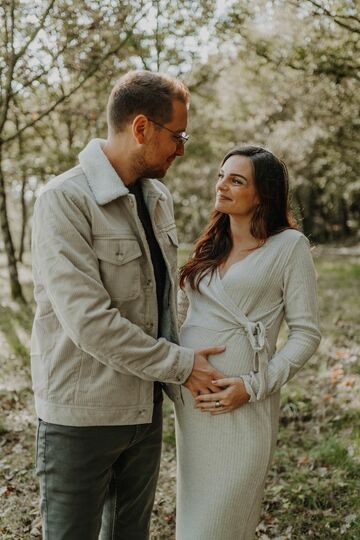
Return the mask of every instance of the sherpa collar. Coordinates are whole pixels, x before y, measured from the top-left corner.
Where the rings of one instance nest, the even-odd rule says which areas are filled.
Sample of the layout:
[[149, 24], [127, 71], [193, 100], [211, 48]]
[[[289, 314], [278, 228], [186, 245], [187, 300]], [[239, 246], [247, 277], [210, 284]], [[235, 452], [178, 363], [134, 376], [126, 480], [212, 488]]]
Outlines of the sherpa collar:
[[[91, 140], [85, 148], [79, 153], [79, 162], [85, 174], [96, 201], [100, 205], [104, 205], [121, 196], [127, 195], [129, 191], [115, 170], [102, 150], [102, 146], [107, 142], [103, 139], [96, 138]], [[143, 183], [143, 188], [145, 200], [149, 197], [154, 197], [159, 198], [162, 200], [167, 198], [156, 185], [154, 181], [146, 179]]]

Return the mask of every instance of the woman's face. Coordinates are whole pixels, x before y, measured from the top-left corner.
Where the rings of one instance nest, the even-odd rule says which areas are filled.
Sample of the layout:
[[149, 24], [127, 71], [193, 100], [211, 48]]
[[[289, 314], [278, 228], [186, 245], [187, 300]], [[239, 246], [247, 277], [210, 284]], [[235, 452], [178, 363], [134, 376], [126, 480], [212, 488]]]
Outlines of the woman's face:
[[216, 184], [216, 194], [215, 209], [228, 215], [246, 217], [250, 220], [256, 207], [259, 203], [259, 198], [255, 189], [253, 165], [250, 159], [244, 156], [238, 155], [234, 155], [227, 159], [220, 169], [217, 183]]

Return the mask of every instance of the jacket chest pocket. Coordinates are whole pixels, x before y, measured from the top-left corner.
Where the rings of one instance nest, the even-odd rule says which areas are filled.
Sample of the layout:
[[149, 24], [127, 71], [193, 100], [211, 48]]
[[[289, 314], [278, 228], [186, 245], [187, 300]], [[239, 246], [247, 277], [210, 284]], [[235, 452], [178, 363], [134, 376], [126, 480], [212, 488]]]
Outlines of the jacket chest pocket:
[[165, 231], [161, 231], [162, 243], [164, 249], [166, 254], [166, 257], [169, 262], [171, 267], [172, 273], [177, 273], [177, 258], [178, 240], [177, 235], [176, 228], [175, 226]]
[[134, 299], [140, 295], [140, 265], [142, 253], [139, 245], [136, 239], [120, 238], [113, 238], [95, 238], [93, 246], [99, 261], [99, 267], [102, 281], [112, 300], [122, 301], [126, 301]]

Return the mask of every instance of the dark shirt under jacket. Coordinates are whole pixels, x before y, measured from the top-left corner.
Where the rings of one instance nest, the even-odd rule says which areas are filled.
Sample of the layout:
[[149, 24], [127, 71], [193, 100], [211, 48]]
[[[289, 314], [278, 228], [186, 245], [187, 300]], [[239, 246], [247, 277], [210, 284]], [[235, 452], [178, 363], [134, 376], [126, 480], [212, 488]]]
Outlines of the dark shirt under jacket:
[[[150, 217], [143, 195], [141, 184], [138, 180], [136, 183], [129, 187], [129, 191], [134, 195], [136, 199], [137, 211], [138, 215], [144, 229], [150, 253], [155, 276], [158, 313], [158, 337], [160, 337], [160, 332], [163, 307], [163, 301], [165, 285], [166, 273], [167, 271], [163, 255], [155, 236], [154, 233]], [[161, 392], [159, 383], [155, 383], [154, 388], [154, 399], [157, 400]]]
[[158, 310], [158, 337], [160, 337], [159, 333], [161, 325], [162, 315], [162, 311], [166, 274], [167, 270], [161, 250], [154, 234], [150, 217], [143, 195], [140, 182], [137, 182], [129, 188], [130, 192], [135, 195], [138, 215], [144, 229], [151, 257], [156, 283], [156, 290]]

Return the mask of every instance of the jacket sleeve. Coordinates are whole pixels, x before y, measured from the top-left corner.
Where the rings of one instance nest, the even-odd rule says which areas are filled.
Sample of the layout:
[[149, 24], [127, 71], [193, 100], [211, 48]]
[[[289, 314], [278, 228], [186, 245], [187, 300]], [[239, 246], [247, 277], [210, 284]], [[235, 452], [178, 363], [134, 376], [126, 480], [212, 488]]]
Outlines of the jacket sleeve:
[[187, 316], [187, 312], [189, 307], [189, 301], [188, 297], [186, 293], [183, 289], [179, 288], [177, 295], [177, 300], [178, 322], [178, 327], [179, 331], [184, 322]]
[[[318, 348], [321, 338], [319, 324], [316, 285], [316, 274], [307, 239], [302, 235], [296, 243], [284, 269], [283, 290], [285, 317], [289, 330], [288, 338], [282, 349], [275, 353], [268, 363], [267, 376], [267, 395], [276, 392], [293, 377]], [[251, 402], [257, 401], [260, 384], [258, 374], [253, 372], [247, 375], [242, 376]]]
[[118, 309], [111, 307], [111, 299], [101, 280], [97, 258], [91, 242], [91, 218], [84, 202], [75, 200], [74, 196], [59, 190], [47, 190], [39, 198], [35, 206], [33, 221], [33, 263], [36, 267], [53, 309], [64, 331], [77, 347], [94, 357], [100, 362], [119, 372], [135, 375], [145, 380], [158, 381], [181, 384], [187, 379], [192, 370], [194, 354], [192, 350], [180, 347], [163, 339], [156, 340], [121, 315]]

